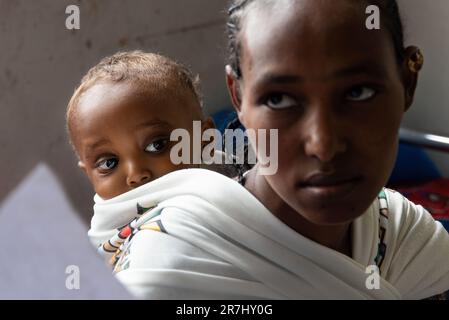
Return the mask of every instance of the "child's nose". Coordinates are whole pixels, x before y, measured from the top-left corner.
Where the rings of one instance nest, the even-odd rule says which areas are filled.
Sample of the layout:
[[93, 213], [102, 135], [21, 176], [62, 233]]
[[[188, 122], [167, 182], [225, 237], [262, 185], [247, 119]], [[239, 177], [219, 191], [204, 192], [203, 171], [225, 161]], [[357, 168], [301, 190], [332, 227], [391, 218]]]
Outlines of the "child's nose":
[[127, 185], [132, 188], [136, 188], [142, 185], [151, 181], [151, 176], [152, 176], [150, 171], [145, 164], [134, 163], [130, 163], [132, 164], [129, 164], [129, 168], [127, 178]]

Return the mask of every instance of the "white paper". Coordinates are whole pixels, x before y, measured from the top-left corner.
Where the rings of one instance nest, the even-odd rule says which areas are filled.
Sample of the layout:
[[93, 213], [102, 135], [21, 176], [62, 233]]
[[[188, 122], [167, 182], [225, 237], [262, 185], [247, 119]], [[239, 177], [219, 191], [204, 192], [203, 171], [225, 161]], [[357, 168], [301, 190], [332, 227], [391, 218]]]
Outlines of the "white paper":
[[67, 199], [57, 179], [47, 166], [43, 164], [39, 164], [0, 205], [0, 299], [130, 299], [131, 297], [112, 275], [108, 268], [96, 253], [93, 247], [88, 240], [86, 227], [81, 221]]

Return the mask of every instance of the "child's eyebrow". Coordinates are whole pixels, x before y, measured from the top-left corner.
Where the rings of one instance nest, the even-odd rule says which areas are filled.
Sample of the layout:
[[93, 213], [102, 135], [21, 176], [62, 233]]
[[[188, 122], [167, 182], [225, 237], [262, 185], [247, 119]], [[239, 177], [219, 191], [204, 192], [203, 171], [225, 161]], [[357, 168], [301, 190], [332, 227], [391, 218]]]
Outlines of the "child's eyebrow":
[[134, 128], [138, 129], [150, 127], [156, 127], [154, 126], [165, 127], [170, 127], [170, 126], [167, 122], [163, 121], [155, 120], [157, 121], [152, 120], [154, 121], [146, 121], [141, 123], [135, 126], [137, 127]]
[[108, 143], [109, 141], [106, 139], [99, 139], [92, 143], [88, 144], [85, 146], [86, 152], [86, 154], [88, 154], [97, 148], [103, 145]]

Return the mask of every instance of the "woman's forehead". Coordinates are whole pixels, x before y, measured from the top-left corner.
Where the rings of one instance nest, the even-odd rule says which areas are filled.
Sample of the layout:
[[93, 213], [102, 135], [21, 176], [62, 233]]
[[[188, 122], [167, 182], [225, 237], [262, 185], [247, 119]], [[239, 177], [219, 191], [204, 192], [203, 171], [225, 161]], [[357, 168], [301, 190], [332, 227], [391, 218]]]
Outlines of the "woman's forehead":
[[[299, 65], [306, 69], [314, 67], [319, 74], [337, 72], [337, 69], [350, 67], [351, 63], [359, 65], [364, 62], [376, 61], [378, 64], [390, 67], [395, 61], [394, 47], [387, 30], [368, 30], [365, 25], [366, 18], [365, 9], [362, 5], [354, 5], [353, 1], [342, 1], [300, 0], [293, 5], [283, 7], [279, 6], [273, 10], [259, 6], [254, 6], [246, 16], [241, 34], [242, 48], [241, 54], [242, 70], [258, 71], [262, 69], [277, 67], [287, 69]], [[340, 5], [346, 2], [350, 5]], [[291, 2], [286, 0], [281, 2]]]
[[243, 25], [258, 23], [264, 26], [260, 31], [278, 24], [284, 22], [288, 24], [292, 22], [297, 25], [303, 23], [304, 25], [327, 26], [337, 25], [348, 20], [354, 20], [362, 22], [365, 27], [366, 9], [369, 3], [362, 0], [340, 0], [336, 1], [322, 0], [266, 0], [264, 1], [254, 1], [246, 8], [243, 20]]
[[242, 36], [250, 46], [261, 44], [265, 46], [280, 43], [285, 43], [289, 45], [299, 41], [301, 42], [310, 41], [314, 43], [320, 42], [331, 43], [337, 41], [342, 41], [347, 42], [355, 36], [370, 37], [371, 33], [380, 32], [366, 29], [366, 20], [368, 17], [365, 12], [366, 6], [354, 4], [354, 2], [350, 0], [328, 1], [330, 0], [282, 0], [281, 3], [287, 3], [284, 5], [262, 5], [266, 2], [255, 2], [256, 5], [249, 7], [244, 17], [242, 24]]

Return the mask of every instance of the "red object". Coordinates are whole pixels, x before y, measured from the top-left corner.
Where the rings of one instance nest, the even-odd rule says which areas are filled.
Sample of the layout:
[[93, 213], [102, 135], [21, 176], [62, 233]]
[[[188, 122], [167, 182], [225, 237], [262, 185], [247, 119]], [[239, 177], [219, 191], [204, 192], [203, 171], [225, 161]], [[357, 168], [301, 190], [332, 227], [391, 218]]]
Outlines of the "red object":
[[119, 236], [120, 238], [125, 239], [132, 233], [132, 228], [128, 225], [126, 226], [120, 231]]
[[429, 211], [436, 220], [449, 220], [449, 179], [439, 179], [419, 186], [413, 187], [395, 188], [411, 201], [421, 205]]

